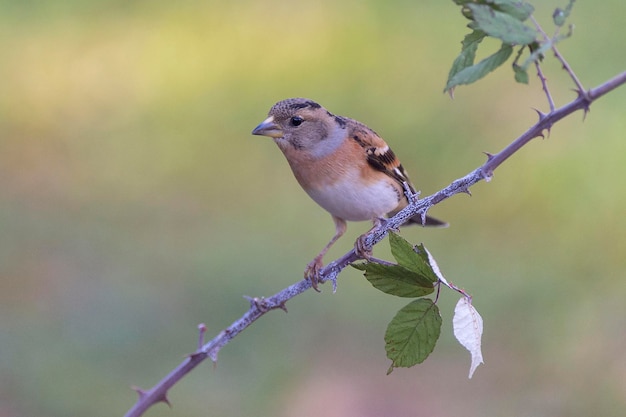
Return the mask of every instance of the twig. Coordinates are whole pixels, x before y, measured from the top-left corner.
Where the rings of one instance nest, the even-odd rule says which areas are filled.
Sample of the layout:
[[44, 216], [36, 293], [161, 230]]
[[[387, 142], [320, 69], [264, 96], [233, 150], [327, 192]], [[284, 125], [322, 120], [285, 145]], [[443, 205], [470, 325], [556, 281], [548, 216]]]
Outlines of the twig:
[[555, 110], [555, 104], [547, 85], [547, 80], [543, 73], [541, 69], [539, 61], [535, 61], [535, 65], [537, 70], [537, 75], [539, 78], [541, 82], [543, 91], [545, 92], [549, 104], [550, 110], [551, 112]]
[[570, 65], [560, 53], [556, 47], [557, 46], [553, 46], [552, 49], [557, 59], [561, 62], [563, 67], [570, 76], [576, 85], [579, 93], [584, 94], [585, 92], [584, 87], [577, 77]]
[[[537, 70], [537, 74], [542, 84], [543, 90], [546, 94], [550, 109], [551, 112], [555, 110], [555, 105], [552, 97], [547, 85], [547, 80], [542, 71], [540, 65], [539, 60], [539, 56], [534, 62]], [[537, 29], [541, 33], [543, 37], [545, 42], [551, 42], [547, 35], [533, 16], [531, 14], [530, 18]], [[554, 37], [558, 36], [558, 30]]]
[[551, 48], [555, 56], [561, 63], [563, 67], [575, 83], [577, 87], [577, 91], [581, 94], [585, 94], [586, 92], [584, 87], [576, 75], [571, 67], [565, 59], [558, 50], [554, 41], [558, 35], [558, 29], [551, 41], [547, 34], [531, 14], [530, 18], [537, 29], [543, 36], [545, 41], [550, 42], [554, 42]]
[[[539, 121], [523, 134], [497, 154], [488, 156], [487, 162], [467, 175], [454, 181], [450, 185], [435, 193], [422, 199], [412, 201], [411, 204], [387, 221], [379, 228], [375, 228], [365, 236], [366, 249], [370, 249], [384, 238], [389, 231], [397, 228], [413, 216], [424, 213], [434, 205], [459, 193], [467, 193], [471, 186], [483, 180], [489, 181], [495, 169], [533, 138], [541, 136], [543, 131], [550, 128], [553, 124], [578, 110], [587, 110], [592, 102], [609, 92], [626, 83], [626, 71], [581, 95], [568, 104], [547, 114], [540, 114]], [[190, 355], [169, 374], [148, 391], [134, 388], [139, 394], [139, 398], [132, 408], [127, 412], [126, 417], [138, 417], [154, 404], [160, 402], [167, 402], [167, 391], [193, 369], [208, 357], [215, 362], [219, 351], [236, 336], [267, 312], [277, 309], [285, 309], [286, 302], [312, 287], [309, 280], [301, 280], [268, 298], [258, 299], [250, 299], [250, 308], [245, 314], [196, 351]], [[359, 258], [353, 249], [321, 270], [320, 283], [335, 279], [340, 271]]]

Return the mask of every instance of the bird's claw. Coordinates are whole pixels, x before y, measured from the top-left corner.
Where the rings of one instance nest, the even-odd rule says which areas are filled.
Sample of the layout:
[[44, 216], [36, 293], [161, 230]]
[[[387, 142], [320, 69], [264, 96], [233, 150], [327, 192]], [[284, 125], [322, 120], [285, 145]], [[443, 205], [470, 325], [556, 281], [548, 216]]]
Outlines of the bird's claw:
[[368, 234], [364, 234], [357, 239], [355, 243], [355, 252], [359, 258], [364, 259], [370, 261], [373, 254], [372, 249], [366, 249], [368, 245], [366, 241]]
[[318, 256], [309, 263], [306, 268], [304, 272], [304, 277], [311, 282], [313, 289], [318, 292], [322, 292], [318, 288], [318, 284], [320, 280], [320, 271], [323, 266], [322, 262], [321, 257]]

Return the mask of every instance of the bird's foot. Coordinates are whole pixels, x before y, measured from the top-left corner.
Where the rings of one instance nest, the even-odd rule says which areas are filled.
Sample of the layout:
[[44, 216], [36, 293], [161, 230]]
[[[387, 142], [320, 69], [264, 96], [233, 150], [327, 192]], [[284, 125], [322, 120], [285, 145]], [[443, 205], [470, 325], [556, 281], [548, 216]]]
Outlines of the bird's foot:
[[355, 252], [358, 257], [365, 260], [370, 261], [372, 257], [373, 253], [371, 249], [367, 248], [372, 246], [367, 244], [367, 239], [369, 232], [362, 235], [356, 240], [355, 245]]
[[307, 266], [304, 272], [304, 277], [311, 282], [313, 289], [318, 292], [322, 292], [318, 289], [318, 285], [320, 278], [320, 271], [323, 266], [322, 260], [322, 256], [318, 256], [312, 260]]
[[387, 224], [388, 220], [382, 217], [378, 217], [373, 219], [373, 227], [366, 233], [362, 235], [356, 240], [355, 245], [355, 252], [360, 258], [368, 261], [372, 261], [372, 246], [371, 242], [368, 243], [367, 241], [372, 232], [383, 227]]

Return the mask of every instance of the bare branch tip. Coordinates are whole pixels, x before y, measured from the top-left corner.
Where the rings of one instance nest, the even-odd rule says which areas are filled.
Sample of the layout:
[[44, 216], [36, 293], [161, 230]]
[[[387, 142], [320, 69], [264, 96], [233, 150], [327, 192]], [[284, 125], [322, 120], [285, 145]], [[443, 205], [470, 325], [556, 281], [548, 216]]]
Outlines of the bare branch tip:
[[204, 344], [204, 337], [206, 333], [207, 329], [207, 328], [206, 324], [202, 323], [200, 323], [197, 327], [199, 332], [198, 341], [198, 349], [202, 349], [201, 348]]

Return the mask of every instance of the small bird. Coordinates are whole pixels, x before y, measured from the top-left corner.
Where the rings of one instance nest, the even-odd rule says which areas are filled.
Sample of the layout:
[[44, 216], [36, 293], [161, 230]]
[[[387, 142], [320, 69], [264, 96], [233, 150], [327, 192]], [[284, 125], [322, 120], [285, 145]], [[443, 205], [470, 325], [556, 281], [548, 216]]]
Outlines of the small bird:
[[[335, 115], [314, 101], [304, 98], [290, 98], [276, 103], [270, 110], [267, 118], [253, 130], [251, 134], [272, 137], [285, 156], [299, 184], [314, 201], [331, 214], [335, 225], [335, 234], [330, 241], [305, 269], [305, 276], [316, 290], [323, 257], [329, 249], [346, 231], [346, 221], [359, 221], [372, 220], [375, 228], [383, 221], [385, 215], [392, 216], [408, 205], [408, 200], [405, 194], [405, 187], [416, 192], [400, 162], [386, 143], [376, 132], [354, 119]], [[446, 227], [447, 223], [427, 216], [423, 225], [421, 216], [415, 216], [407, 222], [420, 225]], [[356, 249], [362, 257], [369, 258], [370, 254], [364, 253], [357, 239]]]

